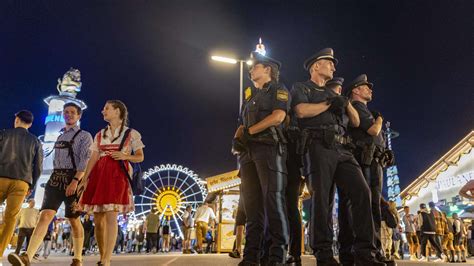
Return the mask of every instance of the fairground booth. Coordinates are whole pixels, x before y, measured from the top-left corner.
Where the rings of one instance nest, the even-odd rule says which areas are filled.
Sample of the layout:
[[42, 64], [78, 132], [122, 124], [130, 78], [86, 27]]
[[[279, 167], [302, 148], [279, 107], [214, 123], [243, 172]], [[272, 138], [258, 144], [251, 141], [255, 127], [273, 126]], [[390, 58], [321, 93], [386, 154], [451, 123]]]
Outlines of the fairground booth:
[[230, 252], [232, 251], [235, 238], [234, 232], [235, 220], [235, 214], [237, 210], [239, 199], [239, 186], [241, 181], [238, 175], [239, 171], [237, 170], [206, 178], [208, 194], [216, 194], [216, 215], [219, 223], [217, 228], [216, 253], [226, 252]]
[[408, 205], [413, 212], [419, 209], [419, 205], [423, 203], [427, 204], [431, 201], [435, 203], [439, 209], [445, 212], [450, 216], [455, 212], [462, 218], [469, 220], [473, 218], [474, 208], [474, 201], [468, 199], [462, 198], [459, 194], [461, 187], [474, 178], [474, 153], [472, 150], [474, 143], [474, 131], [471, 131], [438, 160], [403, 190], [400, 195], [404, 205]]

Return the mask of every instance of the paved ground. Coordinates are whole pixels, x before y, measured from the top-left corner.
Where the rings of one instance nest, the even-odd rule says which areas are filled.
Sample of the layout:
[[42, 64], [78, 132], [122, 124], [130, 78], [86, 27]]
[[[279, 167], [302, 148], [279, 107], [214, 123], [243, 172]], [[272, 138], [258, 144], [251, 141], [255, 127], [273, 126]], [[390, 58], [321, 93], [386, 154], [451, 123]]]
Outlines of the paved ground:
[[[238, 264], [239, 260], [230, 258], [227, 254], [212, 254], [190, 255], [183, 255], [179, 253], [168, 253], [170, 254], [147, 255], [114, 255], [112, 262], [112, 265], [125, 266], [153, 266], [157, 265], [168, 266], [188, 265], [205, 266], [213, 265], [226, 266], [234, 266]], [[48, 259], [37, 263], [36, 265], [47, 265], [62, 266], [69, 265], [71, 257], [52, 254]], [[399, 266], [422, 265], [434, 265], [438, 266], [445, 265], [474, 265], [474, 259], [471, 258], [466, 264], [457, 264], [441, 263], [398, 261], [397, 262]], [[84, 260], [84, 266], [94, 266], [98, 260], [98, 256], [92, 256], [86, 256]], [[303, 265], [315, 265], [315, 259], [311, 256], [303, 256]], [[3, 265], [10, 265], [4, 256]]]

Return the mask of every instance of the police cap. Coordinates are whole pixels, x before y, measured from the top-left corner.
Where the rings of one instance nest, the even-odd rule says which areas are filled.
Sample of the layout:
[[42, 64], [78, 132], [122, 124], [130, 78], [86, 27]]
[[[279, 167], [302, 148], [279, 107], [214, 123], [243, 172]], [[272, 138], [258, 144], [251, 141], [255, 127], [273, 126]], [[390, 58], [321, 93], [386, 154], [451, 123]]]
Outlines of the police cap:
[[333, 61], [334, 64], [337, 65], [338, 61], [335, 57], [334, 59], [334, 52], [332, 48], [326, 48], [319, 51], [310, 57], [305, 60], [304, 65], [305, 70], [309, 71], [310, 67], [317, 61], [323, 59], [325, 59]]
[[341, 87], [343, 86], [344, 78], [340, 77], [334, 77], [334, 78], [326, 82], [326, 86], [336, 85], [340, 85]]
[[257, 52], [252, 52], [250, 55], [251, 60], [253, 65], [260, 63], [262, 64], [269, 65], [278, 70], [280, 70], [282, 63], [274, 59], [263, 55]]
[[353, 89], [357, 87], [363, 85], [367, 85], [371, 90], [373, 86], [373, 83], [368, 82], [366, 74], [361, 74], [345, 87], [344, 91], [346, 96], [350, 96], [351, 93]]

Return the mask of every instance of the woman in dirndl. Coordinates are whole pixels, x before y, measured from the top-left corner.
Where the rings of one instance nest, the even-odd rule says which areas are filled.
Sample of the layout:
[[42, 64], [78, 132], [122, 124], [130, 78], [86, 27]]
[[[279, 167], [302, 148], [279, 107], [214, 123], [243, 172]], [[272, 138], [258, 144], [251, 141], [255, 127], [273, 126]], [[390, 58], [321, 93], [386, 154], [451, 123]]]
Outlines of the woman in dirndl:
[[[94, 214], [95, 234], [99, 248], [100, 254], [100, 260], [97, 265], [104, 265], [109, 266], [113, 250], [116, 242], [117, 234], [117, 218], [119, 213], [126, 213], [134, 211], [133, 195], [128, 178], [133, 170], [129, 162], [137, 163], [144, 161], [143, 144], [140, 133], [133, 129], [125, 137], [128, 121], [128, 114], [127, 109], [124, 103], [118, 100], [109, 100], [106, 103], [102, 112], [104, 119], [108, 123], [107, 127], [101, 130], [95, 135], [94, 142], [91, 148], [92, 152], [91, 157], [88, 163], [85, 175], [87, 183], [79, 203], [79, 207], [84, 211]], [[119, 150], [120, 144], [125, 136], [123, 148]], [[125, 170], [129, 172], [128, 176]], [[121, 164], [125, 164], [124, 168]]]

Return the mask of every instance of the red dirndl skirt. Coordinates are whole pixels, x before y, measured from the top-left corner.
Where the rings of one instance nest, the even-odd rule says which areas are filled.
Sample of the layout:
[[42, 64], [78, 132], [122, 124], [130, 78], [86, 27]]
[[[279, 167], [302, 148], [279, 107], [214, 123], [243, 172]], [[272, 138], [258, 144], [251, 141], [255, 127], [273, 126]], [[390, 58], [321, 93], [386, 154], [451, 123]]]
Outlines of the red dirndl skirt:
[[84, 211], [89, 212], [105, 212], [109, 211], [128, 212], [134, 211], [133, 198], [128, 179], [128, 177], [120, 165], [121, 161], [117, 161], [109, 156], [102, 156], [97, 162], [91, 171], [86, 186], [79, 203], [80, 208]]

